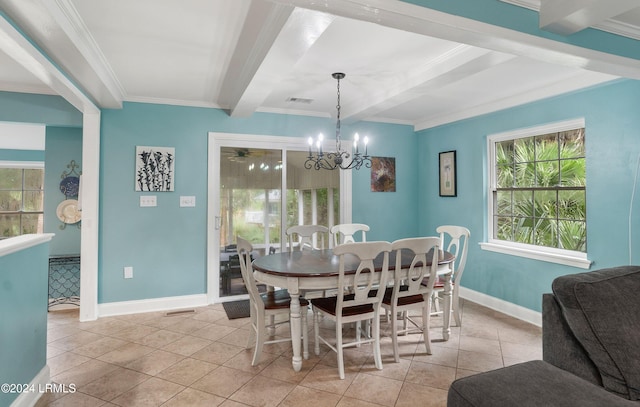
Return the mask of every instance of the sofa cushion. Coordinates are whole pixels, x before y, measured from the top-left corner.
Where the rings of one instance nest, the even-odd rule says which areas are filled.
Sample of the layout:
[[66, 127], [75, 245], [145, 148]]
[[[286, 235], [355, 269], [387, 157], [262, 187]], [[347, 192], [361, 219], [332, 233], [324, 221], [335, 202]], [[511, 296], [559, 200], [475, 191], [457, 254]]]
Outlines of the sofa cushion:
[[569, 327], [595, 364], [602, 378], [603, 385], [606, 389], [623, 397], [633, 400], [640, 400], [640, 266], [622, 266], [618, 267], [560, 277], [554, 280], [552, 287], [554, 293]]
[[504, 368], [461, 378], [453, 382], [448, 391], [447, 407], [538, 407], [542, 406], [565, 407], [637, 407], [638, 403], [621, 398], [572, 374], [543, 361], [537, 360], [514, 365]]

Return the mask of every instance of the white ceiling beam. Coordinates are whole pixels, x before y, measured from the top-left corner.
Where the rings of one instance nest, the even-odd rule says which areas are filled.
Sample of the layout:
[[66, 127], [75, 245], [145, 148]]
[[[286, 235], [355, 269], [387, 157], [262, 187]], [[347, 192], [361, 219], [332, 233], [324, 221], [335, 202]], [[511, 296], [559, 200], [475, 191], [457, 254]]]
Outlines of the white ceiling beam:
[[82, 113], [99, 113], [98, 107], [45, 56], [10, 23], [4, 16], [0, 16], [0, 49], [43, 83], [67, 101]]
[[[220, 96], [221, 104], [229, 106], [231, 117], [247, 117], [257, 110], [271, 92], [286, 76], [332, 22], [335, 16], [309, 10], [292, 8], [269, 3], [253, 2], [245, 26], [228, 71]], [[264, 25], [256, 30], [256, 19]], [[269, 18], [275, 13], [279, 18]], [[234, 84], [233, 89], [228, 85]]]
[[[61, 61], [65, 68], [86, 89], [100, 106], [108, 108], [121, 108], [125, 96], [125, 92], [106, 58], [73, 4], [70, 0], [40, 0], [80, 55], [85, 60], [81, 61], [74, 58], [69, 61]], [[91, 69], [85, 69], [86, 64]]]
[[325, 0], [321, 2], [314, 0], [270, 0], [274, 2], [291, 4], [297, 7], [320, 10], [341, 16], [358, 19], [433, 37], [507, 53], [533, 58], [541, 61], [635, 79], [640, 79], [640, 60], [620, 56], [577, 46], [544, 38], [513, 30], [415, 5], [401, 1], [375, 0]]
[[261, 1], [252, 1], [240, 35], [229, 64], [217, 100], [222, 107], [229, 109], [230, 115], [237, 115], [236, 107], [264, 59], [268, 54], [276, 39], [294, 9], [285, 5], [279, 5]]
[[467, 78], [473, 75], [517, 57], [513, 55], [500, 53], [465, 45], [460, 45], [427, 64], [411, 72], [405, 72], [402, 81], [398, 83], [399, 78], [394, 78], [394, 86], [381, 86], [381, 93], [365, 100], [361, 100], [344, 114], [344, 121], [348, 123], [368, 118], [420, 97], [424, 94]]
[[81, 88], [98, 106], [106, 108], [121, 108], [124, 97], [124, 91], [106, 59], [70, 0], [8, 1], [3, 1], [3, 11], [19, 26], [56, 65], [68, 75], [77, 87]]
[[613, 17], [617, 16], [640, 6], [637, 0], [541, 0], [539, 15], [539, 24], [541, 29], [561, 35], [567, 36], [583, 30], [589, 27], [598, 25]]

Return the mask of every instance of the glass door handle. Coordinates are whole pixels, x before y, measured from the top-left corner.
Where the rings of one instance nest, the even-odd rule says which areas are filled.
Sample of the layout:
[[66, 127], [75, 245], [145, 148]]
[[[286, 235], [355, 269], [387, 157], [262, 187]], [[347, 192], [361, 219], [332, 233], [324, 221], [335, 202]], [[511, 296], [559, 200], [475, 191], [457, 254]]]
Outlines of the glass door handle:
[[215, 219], [215, 228], [216, 230], [220, 230], [222, 225], [222, 217], [220, 216], [216, 216]]

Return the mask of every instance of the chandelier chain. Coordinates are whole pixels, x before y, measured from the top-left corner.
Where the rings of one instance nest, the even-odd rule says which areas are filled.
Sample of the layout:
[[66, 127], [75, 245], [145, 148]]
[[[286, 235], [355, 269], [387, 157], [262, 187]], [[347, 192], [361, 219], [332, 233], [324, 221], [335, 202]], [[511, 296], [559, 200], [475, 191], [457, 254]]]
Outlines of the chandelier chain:
[[336, 146], [338, 151], [342, 150], [341, 149], [341, 114], [340, 91], [340, 79], [338, 76], [337, 81], [337, 103], [336, 107], [337, 111], [336, 137]]

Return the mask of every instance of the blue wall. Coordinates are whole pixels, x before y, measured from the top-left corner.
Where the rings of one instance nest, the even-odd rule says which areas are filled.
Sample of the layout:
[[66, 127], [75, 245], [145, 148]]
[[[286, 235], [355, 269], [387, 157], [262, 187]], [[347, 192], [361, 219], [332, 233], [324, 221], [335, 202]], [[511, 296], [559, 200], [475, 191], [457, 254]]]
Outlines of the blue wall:
[[[478, 243], [486, 239], [486, 135], [494, 133], [585, 116], [587, 130], [588, 234], [589, 258], [594, 261], [593, 269], [628, 263], [628, 212], [636, 165], [640, 149], [639, 129], [640, 85], [637, 81], [626, 80], [415, 133], [410, 127], [375, 123], [361, 123], [343, 128], [346, 135], [355, 131], [371, 135], [373, 155], [395, 157], [397, 166], [397, 193], [372, 193], [369, 189], [370, 170], [355, 172], [353, 188], [353, 221], [371, 224], [370, 240], [433, 234], [437, 225], [448, 223], [467, 225], [472, 231], [468, 267], [463, 283], [465, 287], [535, 310], [540, 311], [541, 293], [550, 291], [550, 283], [557, 276], [584, 270], [480, 250]], [[258, 113], [247, 119], [232, 118], [216, 109], [125, 103], [123, 110], [105, 110], [102, 117], [101, 195], [99, 271], [99, 303], [205, 293], [206, 282], [207, 135], [208, 131], [306, 137], [322, 131], [329, 135], [335, 123], [328, 119]], [[135, 145], [172, 146], [176, 148], [176, 192], [157, 194], [159, 207], [140, 209], [138, 202], [141, 193], [134, 192]], [[438, 197], [438, 152], [457, 150], [458, 178], [458, 198]], [[50, 111], [46, 104], [59, 105], [55, 97], [35, 98], [31, 122], [43, 122]], [[634, 250], [640, 240], [639, 209], [636, 203], [632, 220]], [[198, 207], [180, 210], [178, 205], [179, 195], [196, 195]], [[123, 280], [123, 266], [134, 266], [134, 279]], [[0, 106], [7, 106], [7, 94], [0, 93]], [[18, 106], [33, 95], [20, 95]], [[0, 109], [0, 119], [7, 120], [4, 110]], [[635, 253], [631, 263], [640, 262]]]
[[[46, 364], [48, 281], [48, 259], [49, 249], [48, 244], [40, 244], [29, 248], [0, 257], [0, 343], [2, 347], [0, 353], [0, 383], [21, 384], [30, 384]], [[0, 392], [0, 406], [9, 406], [20, 394]]]
[[67, 173], [71, 170], [67, 167], [73, 159], [78, 166], [76, 172], [80, 172], [82, 168], [82, 129], [69, 127], [46, 127], [45, 163], [45, 201], [44, 232], [49, 233], [55, 233], [55, 237], [50, 245], [51, 255], [80, 254], [81, 223], [68, 225], [61, 229], [62, 223], [57, 217], [56, 210], [58, 205], [66, 199], [59, 186], [63, 172]]
[[26, 150], [4, 149], [0, 149], [0, 161], [37, 161], [42, 162], [45, 160], [45, 156], [44, 151], [40, 150]]
[[[487, 192], [486, 137], [491, 134], [565, 120], [584, 117], [586, 125], [587, 183], [587, 224], [588, 258], [593, 261], [592, 270], [629, 263], [628, 219], [630, 202], [637, 162], [640, 150], [640, 81], [626, 80], [593, 88], [419, 132], [418, 150], [426, 152], [431, 161], [421, 161], [418, 167], [422, 188], [418, 207], [430, 209], [418, 213], [421, 234], [431, 234], [439, 224], [459, 224], [469, 227], [471, 235], [467, 266], [462, 285], [469, 288], [537, 311], [541, 311], [541, 294], [550, 291], [551, 282], [557, 276], [586, 271], [581, 269], [480, 250], [478, 243], [486, 240], [486, 202]], [[438, 152], [457, 150], [458, 194], [457, 198], [442, 198], [438, 196]], [[635, 200], [632, 222], [633, 263], [640, 264], [640, 202]]]
[[27, 123], [37, 123], [55, 126], [63, 126], [82, 127], [82, 114], [60, 96], [46, 95], [26, 94], [10, 92], [0, 92], [0, 121], [18, 122]]
[[[98, 286], [100, 303], [206, 293], [207, 153], [207, 132], [219, 132], [298, 137], [314, 136], [320, 131], [330, 135], [335, 127], [334, 120], [320, 118], [256, 113], [249, 118], [231, 118], [221, 110], [214, 109], [131, 103], [125, 103], [122, 110], [105, 110], [102, 114], [101, 136], [100, 245]], [[416, 234], [418, 229], [415, 219], [417, 196], [414, 171], [416, 164], [415, 135], [411, 126], [370, 123], [360, 123], [342, 127], [346, 139], [354, 132], [369, 135], [371, 142], [369, 151], [374, 155], [396, 157], [398, 185], [396, 193], [370, 193], [370, 169], [353, 172], [353, 221], [367, 223], [372, 230], [367, 239], [393, 239]], [[135, 146], [175, 147], [175, 191], [157, 193], [157, 208], [139, 208], [139, 196], [145, 194], [134, 190]], [[188, 209], [179, 207], [179, 195], [196, 196], [197, 207]], [[125, 266], [134, 267], [134, 278], [125, 280], [122, 271]]]
[[[535, 310], [540, 311], [541, 293], [550, 291], [550, 283], [557, 276], [584, 270], [480, 250], [478, 243], [486, 239], [486, 135], [494, 133], [585, 116], [587, 130], [588, 234], [589, 258], [594, 261], [592, 269], [629, 263], [627, 221], [637, 159], [640, 152], [639, 133], [640, 83], [626, 80], [415, 133], [407, 126], [372, 123], [361, 123], [343, 128], [345, 133], [369, 134], [372, 140], [371, 150], [374, 155], [395, 157], [397, 168], [397, 193], [371, 193], [369, 187], [370, 170], [353, 173], [353, 221], [371, 224], [370, 240], [433, 234], [437, 225], [448, 223], [467, 225], [472, 231], [468, 267], [463, 283], [465, 287]], [[208, 131], [306, 137], [322, 131], [330, 135], [334, 124], [330, 119], [257, 113], [246, 119], [232, 118], [216, 109], [125, 103], [123, 110], [105, 110], [102, 116], [101, 196], [99, 266], [99, 303], [205, 293], [206, 286], [207, 135]], [[176, 192], [157, 193], [158, 207], [141, 209], [139, 203], [140, 192], [134, 191], [134, 160], [136, 145], [176, 147]], [[457, 150], [458, 178], [458, 198], [438, 197], [438, 152]], [[636, 205], [632, 223], [634, 249], [640, 241], [640, 216]], [[196, 195], [197, 207], [180, 210], [179, 195]], [[124, 280], [122, 271], [123, 266], [134, 266], [134, 279]], [[636, 254], [631, 262], [640, 262]]]

